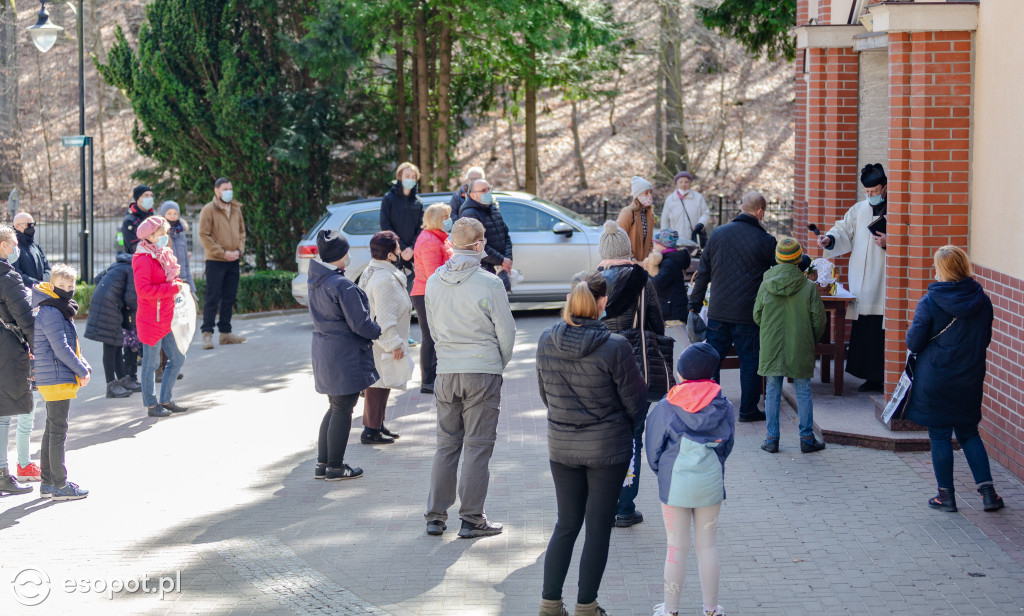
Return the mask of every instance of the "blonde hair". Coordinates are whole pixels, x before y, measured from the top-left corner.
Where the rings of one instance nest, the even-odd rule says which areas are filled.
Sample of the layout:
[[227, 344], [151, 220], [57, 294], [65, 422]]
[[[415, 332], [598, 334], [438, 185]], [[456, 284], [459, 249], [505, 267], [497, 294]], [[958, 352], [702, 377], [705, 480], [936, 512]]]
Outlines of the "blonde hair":
[[934, 264], [940, 276], [946, 281], [955, 282], [966, 279], [972, 275], [971, 263], [965, 251], [956, 246], [950, 245], [946, 245], [936, 250], [934, 257]]
[[598, 306], [598, 301], [607, 295], [607, 282], [601, 273], [594, 271], [577, 273], [573, 278], [570, 293], [563, 310], [562, 319], [571, 326], [577, 327], [581, 324], [574, 322], [573, 317], [592, 319], [599, 319]]
[[444, 220], [450, 218], [451, 212], [451, 208], [448, 204], [438, 203], [430, 206], [424, 211], [422, 229], [443, 229]]
[[415, 172], [417, 181], [421, 176], [420, 171], [417, 166], [410, 162], [405, 162], [400, 164], [396, 170], [395, 175], [396, 179], [401, 180], [402, 173], [407, 169], [411, 169]]
[[454, 223], [451, 238], [453, 247], [460, 250], [470, 250], [474, 244], [478, 242], [484, 238], [485, 232], [484, 226], [479, 220], [472, 218], [461, 218]]
[[69, 280], [73, 282], [77, 281], [78, 275], [78, 271], [73, 266], [63, 263], [58, 263], [52, 266], [49, 279], [49, 282], [53, 283], [58, 279]]
[[0, 226], [0, 241], [5, 242], [17, 244], [17, 239], [14, 228], [8, 225], [4, 224]]

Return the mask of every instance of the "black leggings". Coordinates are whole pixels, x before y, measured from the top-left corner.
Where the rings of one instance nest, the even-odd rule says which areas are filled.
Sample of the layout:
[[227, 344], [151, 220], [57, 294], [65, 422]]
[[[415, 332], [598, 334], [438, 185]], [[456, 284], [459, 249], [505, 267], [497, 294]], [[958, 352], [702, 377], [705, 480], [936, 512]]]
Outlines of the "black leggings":
[[134, 381], [138, 381], [137, 375], [137, 371], [140, 360], [141, 351], [135, 351], [129, 348], [124, 348], [123, 352], [125, 371], [126, 375], [130, 377]]
[[551, 461], [550, 465], [555, 485], [558, 514], [556, 525], [548, 546], [545, 559], [542, 598], [549, 600], [562, 600], [562, 589], [570, 565], [575, 541], [585, 521], [586, 525], [585, 541], [580, 561], [579, 582], [577, 602], [583, 604], [595, 602], [607, 560], [611, 530], [614, 525], [616, 506], [629, 465], [628, 461], [609, 467], [596, 468], [567, 466]]
[[103, 348], [103, 365], [106, 382], [109, 383], [125, 376], [125, 369], [123, 353], [123, 347], [104, 343]]
[[359, 392], [353, 394], [338, 396], [328, 395], [330, 407], [323, 419], [319, 430], [318, 451], [318, 462], [332, 468], [340, 468], [344, 462], [344, 458], [352, 422], [353, 409], [359, 398]]
[[421, 383], [431, 385], [435, 382], [437, 361], [434, 345], [426, 315], [425, 302], [425, 295], [411, 296], [412, 303], [416, 311], [422, 339], [420, 349]]

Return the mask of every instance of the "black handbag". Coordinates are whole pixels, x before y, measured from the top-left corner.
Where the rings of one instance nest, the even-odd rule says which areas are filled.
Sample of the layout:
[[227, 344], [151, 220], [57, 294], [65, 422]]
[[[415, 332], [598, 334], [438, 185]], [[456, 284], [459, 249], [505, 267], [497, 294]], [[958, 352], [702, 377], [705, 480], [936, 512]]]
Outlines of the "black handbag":
[[[661, 399], [675, 383], [674, 376], [669, 365], [673, 356], [674, 339], [669, 336], [660, 335], [644, 329], [646, 313], [646, 286], [641, 292], [638, 308], [634, 316], [633, 327], [617, 332], [627, 339], [633, 348], [644, 379], [648, 386], [648, 399], [652, 401]], [[659, 383], [652, 383], [652, 375], [664, 375], [664, 386]]]

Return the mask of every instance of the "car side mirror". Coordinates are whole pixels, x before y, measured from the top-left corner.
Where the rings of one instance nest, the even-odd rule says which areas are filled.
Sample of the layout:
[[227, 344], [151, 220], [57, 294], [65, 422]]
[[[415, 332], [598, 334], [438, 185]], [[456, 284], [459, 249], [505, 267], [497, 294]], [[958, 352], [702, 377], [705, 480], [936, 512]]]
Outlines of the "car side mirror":
[[566, 222], [561, 222], [561, 221], [554, 224], [552, 228], [553, 233], [557, 235], [563, 235], [567, 238], [571, 238], [574, 232], [574, 228]]

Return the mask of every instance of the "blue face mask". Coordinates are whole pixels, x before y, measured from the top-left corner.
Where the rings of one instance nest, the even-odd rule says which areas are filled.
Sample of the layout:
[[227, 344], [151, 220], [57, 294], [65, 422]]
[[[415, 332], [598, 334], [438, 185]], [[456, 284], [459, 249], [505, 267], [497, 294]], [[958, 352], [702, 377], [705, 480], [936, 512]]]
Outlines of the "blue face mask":
[[230, 203], [233, 199], [233, 190], [223, 190], [221, 196], [221, 201], [224, 203]]
[[159, 237], [156, 242], [157, 246], [161, 247], [162, 248], [167, 246], [169, 240], [169, 236], [167, 235], [162, 235], [164, 236]]
[[154, 197], [143, 197], [140, 203], [141, 207], [147, 210], [152, 210], [154, 205]]
[[14, 252], [10, 253], [7, 257], [8, 263], [14, 263], [18, 261], [20, 257], [20, 248], [16, 243], [15, 245]]
[[876, 206], [882, 203], [884, 196], [882, 195], [877, 195], [875, 196], [869, 196], [868, 199], [869, 205]]
[[443, 229], [446, 233], [450, 233], [453, 227], [453, 221], [449, 218], [444, 220], [443, 225]]
[[492, 192], [488, 192], [482, 194], [479, 201], [481, 204], [488, 205], [493, 204], [494, 200]]
[[403, 189], [409, 191], [416, 187], [417, 181], [413, 179], [403, 179], [402, 182]]
[[607, 314], [606, 310], [603, 310], [598, 319], [598, 320], [602, 320], [606, 318]]

